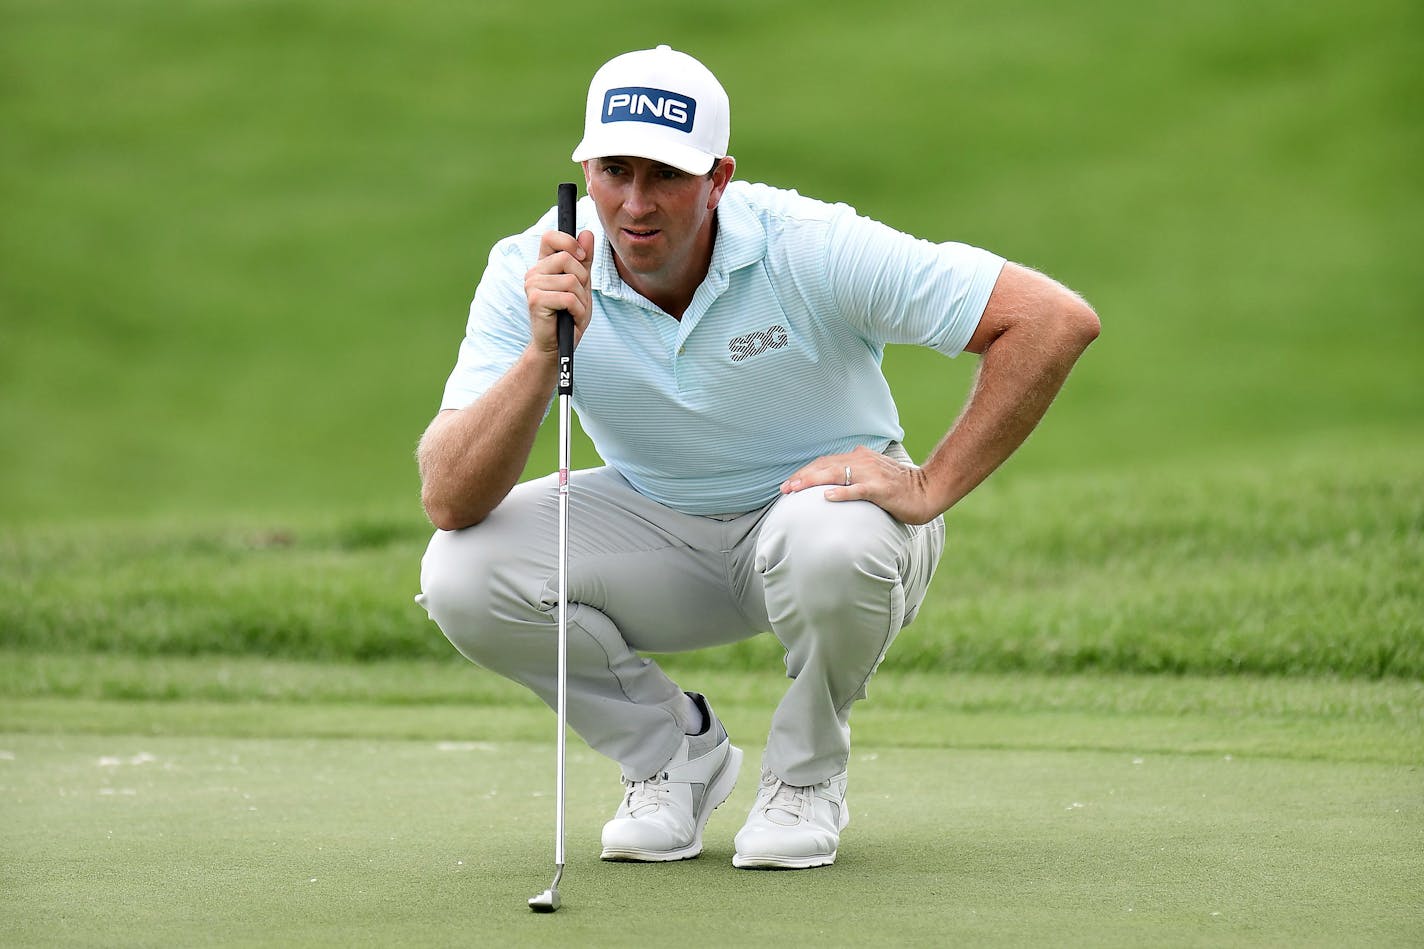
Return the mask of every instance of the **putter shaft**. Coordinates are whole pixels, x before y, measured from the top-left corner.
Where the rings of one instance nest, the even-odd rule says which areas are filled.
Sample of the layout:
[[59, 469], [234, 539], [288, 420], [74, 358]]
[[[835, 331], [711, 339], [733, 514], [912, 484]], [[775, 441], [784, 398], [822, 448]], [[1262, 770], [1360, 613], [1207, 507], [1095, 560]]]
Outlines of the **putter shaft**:
[[[568, 528], [572, 377], [575, 320], [566, 310], [556, 314], [559, 427], [557, 637], [557, 691], [555, 873], [551, 887], [528, 902], [536, 912], [552, 912], [560, 906], [558, 888], [565, 866], [565, 826], [568, 634], [567, 629], [567, 572]], [[562, 183], [558, 187], [557, 220], [559, 231], [569, 235], [575, 234], [577, 189], [573, 183]]]
[[560, 431], [559, 520], [557, 666], [556, 808], [555, 887], [565, 864], [566, 729], [567, 721], [567, 575], [570, 430], [569, 395], [559, 396]]

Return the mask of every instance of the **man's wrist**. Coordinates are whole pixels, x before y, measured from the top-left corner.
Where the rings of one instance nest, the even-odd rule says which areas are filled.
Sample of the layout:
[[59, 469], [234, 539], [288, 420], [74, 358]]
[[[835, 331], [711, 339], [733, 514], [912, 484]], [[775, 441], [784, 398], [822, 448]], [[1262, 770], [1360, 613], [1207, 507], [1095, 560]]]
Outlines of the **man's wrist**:
[[556, 350], [544, 351], [531, 341], [522, 352], [516, 365], [516, 371], [521, 377], [537, 382], [541, 389], [547, 388], [551, 393], [557, 382], [557, 354]]

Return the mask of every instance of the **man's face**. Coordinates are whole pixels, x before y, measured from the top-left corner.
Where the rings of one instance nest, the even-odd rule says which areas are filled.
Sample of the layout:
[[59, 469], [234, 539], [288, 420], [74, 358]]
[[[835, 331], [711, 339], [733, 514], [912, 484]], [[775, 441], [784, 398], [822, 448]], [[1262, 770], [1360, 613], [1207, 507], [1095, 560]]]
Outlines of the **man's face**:
[[641, 292], [640, 283], [665, 286], [677, 284], [693, 271], [699, 280], [710, 258], [712, 216], [731, 174], [727, 158], [714, 176], [694, 175], [653, 160], [634, 157], [608, 157], [584, 162], [587, 188], [626, 279]]

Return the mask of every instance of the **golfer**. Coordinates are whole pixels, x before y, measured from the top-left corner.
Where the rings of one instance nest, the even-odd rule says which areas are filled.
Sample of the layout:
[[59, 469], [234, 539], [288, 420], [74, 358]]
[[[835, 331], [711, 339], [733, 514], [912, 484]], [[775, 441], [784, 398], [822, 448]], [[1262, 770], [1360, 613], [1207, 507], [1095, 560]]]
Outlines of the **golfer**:
[[[666, 862], [698, 856], [708, 816], [732, 791], [742, 761], [707, 697], [684, 689], [644, 655], [718, 646], [770, 632], [784, 648], [789, 686], [770, 720], [756, 802], [734, 841], [737, 868], [805, 868], [832, 864], [846, 824], [850, 713], [899, 632], [914, 619], [942, 554], [945, 513], [1008, 457], [1036, 425], [1100, 325], [1080, 296], [1038, 273], [970, 245], [921, 241], [833, 204], [734, 178], [728, 95], [697, 59], [662, 46], [617, 56], [597, 72], [588, 91], [585, 132], [572, 155], [587, 182], [575, 237], [558, 232], [552, 210], [526, 231], [497, 243], [474, 296], [465, 335], [439, 411], [418, 445], [424, 507], [437, 530], [423, 559], [420, 602], [455, 647], [471, 661], [528, 687], [551, 706], [556, 702], [557, 475], [516, 485], [557, 387], [555, 313], [566, 309], [575, 320], [578, 375], [572, 406], [606, 465], [570, 474], [567, 713], [570, 726], [592, 747], [620, 764], [623, 786], [616, 811], [601, 833], [603, 859]], [[968, 400], [923, 465], [912, 463], [881, 363], [886, 343], [918, 344], [952, 357], [966, 350], [982, 357]]]

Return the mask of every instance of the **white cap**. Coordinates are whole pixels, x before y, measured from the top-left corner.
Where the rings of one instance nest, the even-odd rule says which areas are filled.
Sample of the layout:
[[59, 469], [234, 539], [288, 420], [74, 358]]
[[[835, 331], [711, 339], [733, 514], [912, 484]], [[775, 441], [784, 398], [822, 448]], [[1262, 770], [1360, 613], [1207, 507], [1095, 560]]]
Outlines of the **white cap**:
[[697, 175], [708, 173], [717, 158], [727, 155], [730, 131], [729, 100], [717, 78], [697, 59], [662, 44], [655, 49], [625, 53], [607, 62], [593, 77], [588, 94], [584, 137], [571, 156], [574, 161], [620, 156], [649, 158]]

